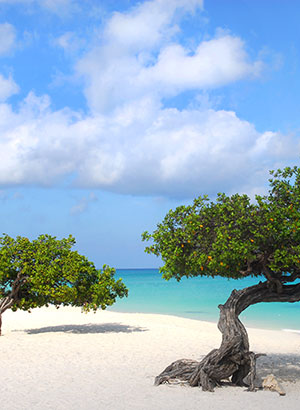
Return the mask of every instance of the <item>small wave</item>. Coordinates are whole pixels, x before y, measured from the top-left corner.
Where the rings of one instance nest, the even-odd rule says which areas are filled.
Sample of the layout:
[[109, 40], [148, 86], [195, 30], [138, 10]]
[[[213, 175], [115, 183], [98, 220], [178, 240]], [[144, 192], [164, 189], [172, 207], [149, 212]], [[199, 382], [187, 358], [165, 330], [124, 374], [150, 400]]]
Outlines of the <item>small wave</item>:
[[292, 329], [282, 329], [282, 331], [296, 333], [300, 334], [300, 330]]

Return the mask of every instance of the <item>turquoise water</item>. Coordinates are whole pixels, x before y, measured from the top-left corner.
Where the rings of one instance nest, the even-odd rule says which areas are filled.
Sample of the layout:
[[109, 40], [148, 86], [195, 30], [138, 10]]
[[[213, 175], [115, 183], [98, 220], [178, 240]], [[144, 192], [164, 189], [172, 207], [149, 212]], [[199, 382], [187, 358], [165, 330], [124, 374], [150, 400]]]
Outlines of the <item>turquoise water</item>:
[[[115, 277], [121, 277], [129, 290], [128, 298], [118, 300], [109, 310], [124, 312], [157, 313], [162, 314], [169, 314], [199, 320], [217, 322], [219, 314], [218, 305], [225, 302], [233, 289], [239, 289], [256, 284], [258, 280], [254, 278], [247, 278], [239, 280], [227, 279], [218, 277], [214, 278], [201, 277], [195, 278], [184, 278], [179, 282], [172, 280], [166, 281], [162, 278], [157, 269], [118, 269]], [[300, 302], [294, 303], [262, 303], [249, 307], [239, 316], [246, 326], [270, 329], [289, 329], [300, 330]]]

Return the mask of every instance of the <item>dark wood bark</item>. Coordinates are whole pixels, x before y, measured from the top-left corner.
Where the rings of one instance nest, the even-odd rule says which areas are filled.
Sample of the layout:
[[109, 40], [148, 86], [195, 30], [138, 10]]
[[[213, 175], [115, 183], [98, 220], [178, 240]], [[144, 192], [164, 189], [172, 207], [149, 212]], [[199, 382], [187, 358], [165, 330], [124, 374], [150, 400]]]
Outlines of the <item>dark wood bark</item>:
[[22, 272], [20, 271], [12, 284], [12, 286], [11, 290], [8, 295], [0, 299], [0, 335], [1, 337], [2, 319], [2, 315], [6, 310], [11, 308], [11, 307], [18, 299], [18, 294], [21, 287], [23, 283], [25, 283], [27, 279], [27, 277], [22, 277]]
[[175, 381], [187, 382], [191, 387], [201, 386], [204, 391], [213, 391], [215, 387], [221, 384], [222, 380], [226, 379], [230, 379], [233, 385], [244, 386], [244, 379], [248, 374], [250, 381], [249, 390], [255, 390], [254, 383], [256, 368], [256, 359], [262, 354], [256, 354], [249, 350], [249, 343], [247, 331], [239, 319], [240, 313], [251, 305], [262, 302], [293, 302], [300, 301], [300, 284], [294, 285], [282, 285], [279, 294], [277, 289], [271, 289], [267, 282], [264, 282], [238, 291], [234, 290], [224, 305], [219, 305], [220, 315], [218, 327], [222, 334], [222, 339], [221, 346], [207, 354], [200, 362], [184, 359], [175, 361], [170, 365], [159, 375], [155, 378], [155, 385]]
[[1, 331], [2, 327], [2, 314], [8, 309], [12, 306], [15, 300], [9, 296], [6, 297], [0, 300], [0, 336], [2, 335]]

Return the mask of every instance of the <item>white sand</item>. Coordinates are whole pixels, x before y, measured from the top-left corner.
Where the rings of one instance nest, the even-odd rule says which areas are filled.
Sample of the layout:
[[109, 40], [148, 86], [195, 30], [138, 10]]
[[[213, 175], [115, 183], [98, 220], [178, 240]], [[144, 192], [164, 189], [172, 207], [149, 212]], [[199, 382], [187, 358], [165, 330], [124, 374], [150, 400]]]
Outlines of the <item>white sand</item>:
[[2, 410], [23, 409], [78, 410], [82, 409], [113, 410], [131, 409], [144, 410], [174, 410], [249, 409], [264, 410], [280, 408], [287, 410], [299, 408], [300, 394], [300, 334], [280, 331], [271, 331], [255, 329], [248, 329], [252, 350], [256, 352], [268, 352], [268, 356], [258, 359], [258, 371], [261, 376], [274, 373], [288, 394], [280, 397], [276, 392], [260, 391], [253, 393], [247, 392], [245, 388], [233, 387], [217, 388], [214, 393], [203, 392], [198, 388], [176, 385], [153, 386], [155, 376], [174, 360], [182, 358], [198, 359], [220, 344], [221, 336], [215, 324], [170, 316], [147, 314], [131, 314], [100, 311], [96, 313], [82, 314], [80, 309], [68, 308], [44, 308], [34, 310], [31, 314], [24, 312], [6, 312], [3, 316], [3, 335], [0, 339], [0, 358], [1, 362], [0, 381], [0, 406]]

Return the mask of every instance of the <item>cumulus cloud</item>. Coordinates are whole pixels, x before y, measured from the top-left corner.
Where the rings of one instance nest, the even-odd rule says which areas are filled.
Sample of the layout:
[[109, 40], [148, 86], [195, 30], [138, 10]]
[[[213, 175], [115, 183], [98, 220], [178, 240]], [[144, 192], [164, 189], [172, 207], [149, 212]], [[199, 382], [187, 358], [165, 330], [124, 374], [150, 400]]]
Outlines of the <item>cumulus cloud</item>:
[[256, 75], [260, 72], [261, 62], [249, 63], [244, 48], [244, 44], [239, 38], [226, 35], [225, 36], [200, 43], [195, 52], [191, 54], [182, 46], [177, 44], [168, 46], [162, 50], [158, 57], [157, 63], [150, 67], [145, 67], [141, 72], [138, 80], [145, 88], [147, 84], [151, 84], [162, 85], [164, 94], [176, 95], [181, 91], [195, 88], [202, 89], [213, 87], [217, 87], [221, 85], [230, 83], [248, 75]]
[[175, 33], [179, 31], [179, 27], [176, 24], [175, 15], [176, 11], [181, 10], [188, 12], [193, 12], [198, 8], [202, 8], [203, 4], [202, 0], [157, 0], [153, 1], [145, 1], [126, 13], [114, 13], [112, 17], [108, 22], [104, 30], [103, 37], [106, 43], [113, 43], [121, 52], [122, 48], [125, 53], [128, 49], [132, 52], [144, 51], [146, 49], [150, 49], [170, 39]]
[[0, 24], [0, 56], [6, 54], [11, 51], [14, 46], [16, 37], [15, 29], [11, 24], [7, 23], [4, 23]]
[[221, 31], [217, 33], [216, 37], [206, 41], [202, 41], [195, 49], [191, 50], [176, 41], [176, 33], [181, 30], [177, 20], [177, 10], [194, 11], [202, 5], [201, 1], [174, 0], [156, 1], [147, 1], [126, 14], [117, 13], [108, 21], [103, 31], [102, 37], [98, 44], [77, 63], [77, 74], [86, 79], [85, 94], [90, 107], [93, 112], [109, 112], [124, 103], [141, 98], [147, 95], [160, 100], [166, 97], [174, 96], [188, 90], [196, 89], [200, 90], [218, 87], [238, 80], [244, 77], [255, 76], [259, 74], [262, 65], [261, 61], [250, 61], [241, 39]]
[[[227, 33], [219, 33], [213, 38], [201, 42], [191, 51], [175, 40], [180, 28], [180, 13], [193, 12], [202, 6], [202, 0], [155, 0], [142, 3], [126, 13], [115, 13], [107, 22], [96, 45], [76, 63], [76, 74], [85, 79], [84, 90], [90, 110], [89, 115], [68, 110], [52, 111], [49, 96], [38, 97], [31, 92], [15, 112], [8, 103], [0, 104], [0, 184], [52, 184], [69, 175], [78, 185], [87, 188], [100, 188], [127, 194], [183, 196], [193, 196], [203, 193], [238, 190], [242, 187], [249, 190], [265, 181], [267, 171], [275, 164], [281, 165], [283, 146], [285, 163], [298, 161], [300, 147], [297, 139], [268, 131], [260, 134], [251, 123], [238, 118], [234, 112], [210, 108], [189, 106], [185, 109], [168, 108], [162, 104], [166, 97], [179, 95], [186, 90], [206, 90], [258, 75], [261, 65], [261, 61], [252, 61], [247, 54], [242, 39]], [[89, 202], [90, 198], [84, 198], [71, 212], [80, 212]], [[68, 47], [71, 36], [60, 37], [61, 46]]]
[[154, 194], [174, 196], [194, 196], [202, 192], [213, 193], [217, 190], [229, 190], [254, 184], [265, 179], [267, 170], [275, 163], [282, 161], [281, 146], [285, 147], [286, 159], [297, 160], [299, 153], [299, 141], [272, 132], [258, 133], [250, 122], [240, 120], [233, 112], [209, 109], [204, 111], [192, 110], [162, 109], [151, 101], [144, 101], [119, 110], [114, 116], [101, 115], [82, 117], [68, 110], [52, 112], [47, 97], [39, 98], [31, 94], [27, 98], [18, 113], [14, 113], [7, 104], [0, 105], [1, 130], [0, 150], [1, 154], [0, 173], [0, 184], [52, 184], [66, 175], [76, 175], [78, 185], [88, 188], [101, 188], [128, 194]]

